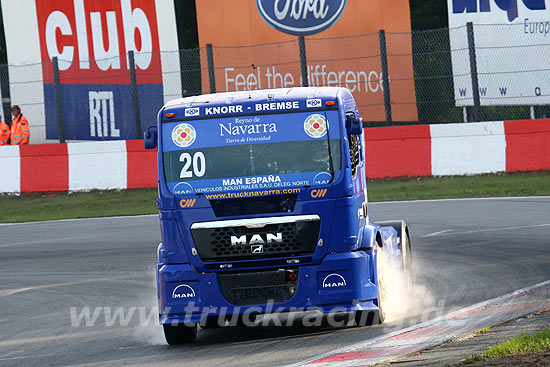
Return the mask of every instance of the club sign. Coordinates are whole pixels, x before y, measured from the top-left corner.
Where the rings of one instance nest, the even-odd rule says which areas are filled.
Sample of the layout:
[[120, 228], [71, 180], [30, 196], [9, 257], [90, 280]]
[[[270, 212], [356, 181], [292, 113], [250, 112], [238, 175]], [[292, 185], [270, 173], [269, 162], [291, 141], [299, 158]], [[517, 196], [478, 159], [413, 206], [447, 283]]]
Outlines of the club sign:
[[299, 36], [313, 35], [321, 32], [332, 26], [339, 18], [343, 12], [346, 5], [346, 0], [256, 0], [258, 9], [261, 15], [268, 24], [277, 30], [286, 33]]

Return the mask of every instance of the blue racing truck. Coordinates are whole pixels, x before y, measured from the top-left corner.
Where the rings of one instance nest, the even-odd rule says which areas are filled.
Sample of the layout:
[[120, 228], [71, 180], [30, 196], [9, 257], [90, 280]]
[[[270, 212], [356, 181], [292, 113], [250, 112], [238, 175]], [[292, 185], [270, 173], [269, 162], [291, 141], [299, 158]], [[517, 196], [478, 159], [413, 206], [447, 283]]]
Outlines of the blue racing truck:
[[213, 327], [235, 317], [239, 320], [273, 312], [316, 311], [325, 314], [348, 312], [359, 326], [383, 321], [386, 292], [384, 269], [399, 270], [409, 278], [412, 265], [408, 227], [404, 221], [370, 223], [368, 210], [362, 121], [352, 95], [346, 88], [304, 87], [300, 88], [232, 92], [188, 97], [169, 102], [159, 111], [157, 125], [149, 127], [145, 133], [145, 147], [151, 149], [158, 148], [158, 201], [162, 241], [158, 248], [157, 278], [160, 319], [168, 344], [179, 344], [195, 340], [198, 326]]

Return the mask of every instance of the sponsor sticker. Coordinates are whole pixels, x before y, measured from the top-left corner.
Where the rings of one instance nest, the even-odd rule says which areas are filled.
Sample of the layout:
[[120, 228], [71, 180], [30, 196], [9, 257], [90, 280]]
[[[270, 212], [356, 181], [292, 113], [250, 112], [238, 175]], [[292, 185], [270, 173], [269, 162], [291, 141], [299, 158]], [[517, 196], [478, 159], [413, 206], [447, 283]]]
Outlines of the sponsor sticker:
[[324, 116], [320, 114], [312, 114], [305, 119], [304, 124], [304, 130], [306, 134], [312, 138], [320, 138], [325, 136], [327, 132], [328, 123]]
[[322, 100], [320, 99], [308, 99], [306, 102], [306, 107], [309, 108], [317, 108], [322, 106]]
[[345, 278], [341, 275], [337, 273], [331, 273], [325, 277], [322, 283], [322, 287], [323, 289], [332, 288], [338, 288], [345, 287], [346, 283]]
[[195, 298], [196, 296], [195, 290], [189, 285], [187, 284], [180, 284], [173, 290], [172, 294], [172, 298], [175, 299], [188, 299]]
[[196, 138], [196, 133], [195, 128], [191, 125], [187, 123], [182, 123], [175, 126], [173, 130], [171, 135], [173, 143], [177, 146], [183, 148], [191, 146], [194, 142]]
[[192, 117], [199, 116], [200, 112], [200, 108], [199, 107], [196, 107], [192, 108], [186, 108], [185, 111], [185, 116], [188, 117]]

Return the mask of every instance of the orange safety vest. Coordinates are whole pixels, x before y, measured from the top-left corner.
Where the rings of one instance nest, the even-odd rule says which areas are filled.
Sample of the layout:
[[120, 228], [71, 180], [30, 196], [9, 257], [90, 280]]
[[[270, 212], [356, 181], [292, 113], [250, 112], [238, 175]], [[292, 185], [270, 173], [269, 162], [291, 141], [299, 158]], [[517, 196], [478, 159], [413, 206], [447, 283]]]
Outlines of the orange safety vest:
[[10, 127], [6, 124], [4, 122], [0, 121], [0, 146], [3, 145], [7, 145], [9, 141], [10, 133]]
[[16, 145], [29, 144], [30, 128], [27, 119], [21, 113], [12, 121], [11, 130], [11, 145]]

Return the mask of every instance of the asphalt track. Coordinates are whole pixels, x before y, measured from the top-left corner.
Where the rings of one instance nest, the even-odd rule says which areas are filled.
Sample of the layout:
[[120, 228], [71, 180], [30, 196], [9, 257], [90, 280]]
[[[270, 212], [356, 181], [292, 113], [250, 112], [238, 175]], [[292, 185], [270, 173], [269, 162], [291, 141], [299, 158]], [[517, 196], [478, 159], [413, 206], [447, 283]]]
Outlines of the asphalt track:
[[[155, 249], [159, 241], [159, 225], [157, 216], [105, 218], [7, 225], [0, 225], [0, 366], [109, 366], [122, 365], [149, 366], [276, 366], [294, 363], [415, 324], [432, 317], [550, 279], [550, 197], [473, 199], [382, 203], [370, 204], [371, 220], [406, 219], [411, 228], [416, 280], [419, 285], [417, 304], [404, 319], [373, 327], [307, 328], [300, 326], [202, 330], [195, 344], [173, 348], [164, 344], [161, 328], [154, 325], [156, 300], [154, 278]], [[71, 326], [71, 307], [78, 314], [87, 308], [98, 317], [89, 327], [82, 319], [78, 326]], [[118, 310], [124, 311], [127, 320], [112, 322], [112, 315]], [[421, 313], [422, 307], [430, 307], [427, 312]]]

